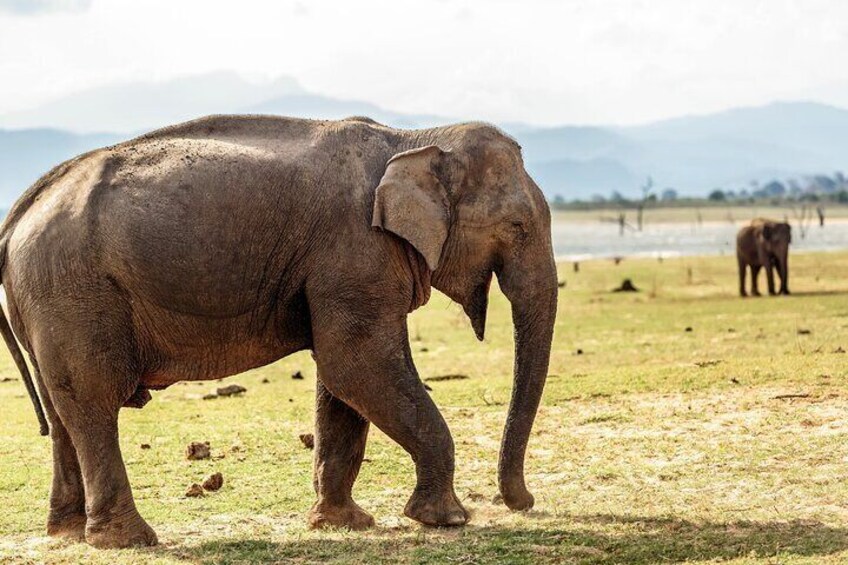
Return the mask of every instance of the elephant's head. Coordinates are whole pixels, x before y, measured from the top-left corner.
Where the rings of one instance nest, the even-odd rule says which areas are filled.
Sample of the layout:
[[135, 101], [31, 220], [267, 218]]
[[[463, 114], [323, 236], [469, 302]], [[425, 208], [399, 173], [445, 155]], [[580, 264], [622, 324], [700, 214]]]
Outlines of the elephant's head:
[[788, 247], [791, 242], [791, 228], [790, 224], [783, 222], [777, 222], [767, 221], [762, 223], [762, 228], [760, 232], [761, 243], [767, 252], [780, 258], [785, 257], [788, 251]]
[[373, 226], [388, 230], [411, 243], [423, 257], [432, 273], [432, 284], [462, 306], [479, 340], [484, 336], [490, 282], [494, 274], [512, 306], [515, 335], [514, 386], [500, 452], [499, 485], [506, 505], [513, 509], [529, 509], [535, 502], [524, 483], [524, 460], [527, 443], [547, 375], [557, 303], [557, 279], [551, 241], [550, 212], [542, 192], [525, 170], [519, 145], [492, 125], [471, 124], [433, 131], [420, 147], [392, 156], [376, 193]]

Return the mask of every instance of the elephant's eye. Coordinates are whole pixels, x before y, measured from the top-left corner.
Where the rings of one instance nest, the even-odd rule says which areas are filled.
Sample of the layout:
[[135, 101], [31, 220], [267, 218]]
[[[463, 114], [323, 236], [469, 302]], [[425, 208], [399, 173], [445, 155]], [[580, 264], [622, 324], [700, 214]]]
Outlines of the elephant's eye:
[[510, 224], [510, 230], [515, 237], [522, 240], [526, 238], [527, 232], [523, 223], [519, 221], [512, 221]]

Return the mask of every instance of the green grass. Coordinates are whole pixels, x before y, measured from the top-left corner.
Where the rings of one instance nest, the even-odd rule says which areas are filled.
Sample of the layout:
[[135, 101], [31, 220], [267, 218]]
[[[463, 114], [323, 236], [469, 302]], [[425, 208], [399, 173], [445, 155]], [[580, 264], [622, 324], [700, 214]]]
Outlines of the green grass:
[[[252, 562], [459, 563], [844, 563], [848, 555], [848, 363], [848, 253], [794, 255], [791, 297], [742, 300], [736, 296], [735, 259], [722, 257], [582, 263], [579, 274], [563, 265], [561, 297], [549, 381], [528, 452], [527, 480], [538, 501], [532, 513], [514, 513], [495, 503], [497, 451], [511, 386], [512, 336], [507, 301], [493, 288], [486, 343], [478, 343], [460, 308], [439, 295], [410, 318], [413, 351], [422, 378], [461, 373], [469, 379], [428, 382], [455, 438], [457, 454], [456, 490], [472, 513], [471, 525], [459, 530], [425, 529], [401, 516], [414, 482], [414, 467], [405, 452], [376, 430], [372, 433], [354, 497], [377, 518], [377, 528], [365, 533], [306, 530], [304, 515], [312, 503], [311, 456], [297, 435], [311, 431], [315, 370], [308, 353], [224, 381], [248, 387], [241, 398], [202, 400], [219, 383], [181, 384], [157, 394], [146, 408], [122, 413], [122, 447], [140, 511], [160, 535], [161, 546], [150, 550], [104, 551], [44, 537], [51, 464], [49, 442], [37, 435], [37, 424], [20, 380], [0, 384], [0, 561], [76, 563], [248, 563]], [[216, 470], [224, 473], [224, 489], [200, 498], [184, 498], [185, 489]], [[190, 441], [210, 441], [212, 460], [187, 462], [182, 452]], [[609, 293], [625, 276], [631, 278], [642, 293]], [[0, 355], [0, 377], [18, 377], [4, 348]], [[296, 369], [304, 372], [304, 381], [289, 378]]]

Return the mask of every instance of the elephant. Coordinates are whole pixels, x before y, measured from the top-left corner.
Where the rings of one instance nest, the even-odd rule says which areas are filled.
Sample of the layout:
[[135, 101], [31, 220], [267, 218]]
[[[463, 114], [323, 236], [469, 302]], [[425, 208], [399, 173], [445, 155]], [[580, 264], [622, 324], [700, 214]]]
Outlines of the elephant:
[[[514, 384], [499, 453], [498, 484], [505, 505], [518, 511], [535, 505], [524, 479], [525, 453], [547, 375], [557, 304], [557, 276], [551, 241], [550, 210], [542, 192], [524, 168], [520, 145], [493, 125], [469, 123], [417, 130], [393, 129], [366, 118], [311, 120], [270, 116], [217, 115], [175, 125], [73, 158], [50, 171], [20, 197], [0, 228], [0, 273], [7, 297], [8, 315], [0, 318], [0, 329], [23, 375], [43, 427], [48, 420], [54, 466], [47, 531], [107, 548], [157, 544], [156, 534], [137, 511], [118, 442], [119, 408], [140, 407], [152, 399], [150, 392], [184, 381], [217, 379], [268, 364], [300, 350], [311, 350], [317, 369], [313, 484], [317, 497], [307, 517], [311, 527], [369, 528], [375, 521], [350, 496], [362, 462], [370, 422], [410, 453], [418, 479], [403, 513], [426, 526], [461, 526], [470, 518], [454, 492], [455, 448], [448, 426], [420, 380], [410, 350], [407, 315], [427, 302], [434, 287], [462, 307], [477, 338], [483, 341], [492, 276], [510, 303], [515, 340]], [[27, 373], [24, 350], [34, 370]]]
[[788, 223], [759, 218], [754, 220], [738, 232], [736, 249], [739, 273], [739, 291], [741, 296], [747, 296], [745, 286], [746, 268], [750, 266], [752, 279], [751, 290], [753, 295], [760, 296], [757, 280], [761, 266], [766, 268], [768, 291], [770, 295], [776, 295], [774, 276], [774, 270], [776, 266], [780, 279], [780, 294], [789, 295], [788, 280], [788, 251], [791, 240], [791, 227]]

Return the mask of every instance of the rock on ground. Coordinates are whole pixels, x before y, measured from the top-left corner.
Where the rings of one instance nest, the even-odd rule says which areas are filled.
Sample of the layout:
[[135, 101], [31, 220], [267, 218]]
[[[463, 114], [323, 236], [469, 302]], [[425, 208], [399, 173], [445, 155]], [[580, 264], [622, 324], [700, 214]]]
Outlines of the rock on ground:
[[202, 485], [203, 489], [210, 491], [218, 491], [223, 485], [223, 477], [220, 472], [216, 472], [205, 479]]
[[186, 459], [191, 460], [199, 460], [208, 459], [210, 456], [210, 446], [209, 442], [193, 442], [187, 446], [185, 451]]
[[244, 387], [236, 384], [232, 384], [225, 387], [219, 388], [216, 390], [218, 396], [228, 396], [239, 395], [244, 393], [248, 390]]
[[314, 449], [314, 438], [313, 434], [300, 434], [299, 438], [305, 447], [309, 449]]
[[194, 483], [188, 489], [185, 494], [186, 497], [200, 497], [204, 495], [204, 491], [201, 485]]

